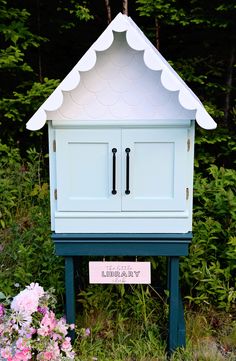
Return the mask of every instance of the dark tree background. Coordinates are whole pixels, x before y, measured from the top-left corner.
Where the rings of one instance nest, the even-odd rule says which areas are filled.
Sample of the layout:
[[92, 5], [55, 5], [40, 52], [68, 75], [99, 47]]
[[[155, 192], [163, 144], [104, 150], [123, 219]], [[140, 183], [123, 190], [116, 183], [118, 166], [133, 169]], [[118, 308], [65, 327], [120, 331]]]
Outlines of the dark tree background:
[[[0, 0], [0, 72], [1, 76], [0, 89], [0, 124], [1, 130], [0, 137], [2, 142], [18, 144], [22, 151], [33, 144], [43, 148], [47, 138], [42, 136], [42, 131], [31, 135], [25, 128], [25, 123], [97, 38], [119, 11], [131, 16], [153, 43], [169, 61], [200, 98], [219, 125], [214, 135], [203, 132], [206, 138], [210, 137], [215, 139], [215, 146], [209, 150], [214, 154], [219, 145], [225, 147], [225, 134], [232, 139], [235, 135], [235, 43], [235, 12], [236, 6], [234, 0], [216, 0], [212, 2], [199, 0], [139, 0], [133, 1], [123, 0], [89, 0], [85, 1], [73, 0], [36, 0], [32, 1]], [[234, 162], [228, 159], [228, 150], [223, 149], [219, 162], [225, 162], [232, 167]]]

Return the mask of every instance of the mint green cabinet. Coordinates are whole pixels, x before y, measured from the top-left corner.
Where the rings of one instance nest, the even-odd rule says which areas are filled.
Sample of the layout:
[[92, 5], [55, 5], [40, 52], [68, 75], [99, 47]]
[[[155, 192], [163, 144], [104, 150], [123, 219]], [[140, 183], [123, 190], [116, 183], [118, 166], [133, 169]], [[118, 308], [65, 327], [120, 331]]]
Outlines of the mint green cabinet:
[[93, 127], [70, 129], [55, 129], [56, 148], [55, 163], [57, 198], [54, 202], [56, 231], [69, 233], [78, 232], [105, 232], [106, 228], [110, 232], [135, 232], [139, 223], [141, 232], [171, 232], [165, 223], [172, 218], [172, 226], [175, 232], [184, 232], [191, 231], [189, 209], [191, 202], [187, 197], [187, 192], [192, 188], [191, 179], [191, 165], [188, 160], [189, 156], [188, 141], [189, 128], [183, 127], [169, 129], [152, 126], [139, 128], [134, 126], [130, 127], [115, 127]]

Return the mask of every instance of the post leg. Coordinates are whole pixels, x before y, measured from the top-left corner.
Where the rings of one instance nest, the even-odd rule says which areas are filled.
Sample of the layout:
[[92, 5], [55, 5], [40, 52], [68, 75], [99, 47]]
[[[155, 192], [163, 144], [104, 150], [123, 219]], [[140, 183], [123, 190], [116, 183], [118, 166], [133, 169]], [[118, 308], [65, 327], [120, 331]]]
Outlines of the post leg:
[[[74, 262], [73, 257], [65, 257], [65, 276], [66, 296], [66, 308], [65, 306], [66, 312], [66, 317], [67, 323], [71, 324], [71, 323], [75, 324], [75, 299], [74, 278]], [[73, 339], [74, 337], [74, 331], [70, 332], [69, 336]]]
[[180, 290], [179, 291], [179, 317], [178, 334], [178, 346], [181, 347], [186, 347], [186, 331], [184, 315], [184, 310], [182, 298]]
[[179, 311], [179, 257], [169, 257], [168, 279], [169, 287], [169, 330], [168, 345], [168, 349], [170, 353], [174, 351], [179, 345], [178, 339]]

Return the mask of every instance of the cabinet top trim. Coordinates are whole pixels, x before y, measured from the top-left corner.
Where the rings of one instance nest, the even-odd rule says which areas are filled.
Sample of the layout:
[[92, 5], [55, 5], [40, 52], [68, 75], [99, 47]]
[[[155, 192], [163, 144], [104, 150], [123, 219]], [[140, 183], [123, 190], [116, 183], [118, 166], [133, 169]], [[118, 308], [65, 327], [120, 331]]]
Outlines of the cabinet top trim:
[[83, 120], [85, 121], [72, 120], [65, 122], [54, 120], [52, 122], [52, 127], [55, 128], [65, 128], [63, 129], [70, 128], [93, 127], [97, 128], [110, 127], [117, 127], [128, 128], [133, 127], [137, 128], [152, 127], [168, 128], [169, 127], [190, 127], [193, 122], [195, 121], [191, 120], [178, 120], [175, 119], [171, 120], [143, 120], [139, 121], [135, 120], [131, 121], [124, 120], [114, 121], [97, 121]]

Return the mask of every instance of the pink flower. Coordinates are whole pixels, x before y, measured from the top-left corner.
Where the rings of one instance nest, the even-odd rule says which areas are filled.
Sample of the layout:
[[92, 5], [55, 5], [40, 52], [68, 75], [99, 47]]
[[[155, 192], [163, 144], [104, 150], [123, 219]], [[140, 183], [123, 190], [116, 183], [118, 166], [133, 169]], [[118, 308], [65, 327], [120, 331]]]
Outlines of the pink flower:
[[11, 356], [12, 358], [11, 349], [8, 345], [7, 347], [3, 348], [2, 348], [0, 352], [1, 352], [1, 356], [6, 359], [10, 358]]
[[63, 359], [74, 360], [75, 354], [72, 350], [70, 338], [66, 337], [69, 328], [74, 329], [74, 325], [70, 326], [66, 324], [66, 320], [62, 318], [58, 320], [53, 311], [49, 311], [48, 305], [51, 295], [43, 290], [37, 283], [32, 283], [22, 291], [13, 299], [10, 312], [5, 312], [4, 306], [0, 304], [0, 315], [5, 317], [0, 319], [0, 360], [11, 361], [28, 361], [37, 358], [37, 361], [58, 361]]
[[49, 348], [50, 351], [54, 351], [53, 352], [55, 359], [56, 360], [58, 360], [58, 356], [60, 355], [60, 351], [59, 346], [57, 342], [54, 342]]
[[69, 359], [73, 359], [74, 361], [75, 353], [74, 351], [69, 351], [71, 352], [67, 352], [66, 355]]
[[53, 360], [54, 356], [53, 357], [53, 352], [45, 351], [47, 352], [43, 352], [43, 360]]
[[23, 350], [26, 344], [25, 339], [24, 341], [22, 337], [20, 337], [16, 342], [16, 346], [19, 350]]
[[71, 343], [71, 339], [68, 337], [67, 336], [61, 346], [61, 349], [66, 352], [69, 351], [71, 351], [72, 347]]
[[2, 335], [4, 330], [5, 330], [5, 327], [3, 323], [1, 324], [0, 325], [0, 337]]
[[14, 297], [12, 302], [11, 305], [11, 309], [19, 313], [23, 313], [27, 315], [31, 315], [32, 313], [37, 311], [38, 303], [39, 299], [36, 293], [26, 289], [22, 291], [18, 294], [18, 295]]
[[45, 293], [42, 287], [37, 284], [39, 283], [32, 283], [28, 286], [16, 296], [14, 297], [12, 302], [11, 305], [11, 309], [19, 313], [23, 313], [29, 315], [37, 311], [39, 304], [39, 300]]
[[40, 297], [44, 296], [45, 292], [43, 288], [41, 286], [40, 287], [38, 283], [31, 283], [30, 285], [26, 287], [26, 289], [34, 292], [37, 297], [38, 298], [42, 298]]
[[46, 336], [51, 334], [52, 330], [53, 331], [57, 324], [57, 322], [55, 318], [55, 315], [53, 311], [51, 311], [46, 313], [40, 323], [40, 327], [38, 331], [38, 334], [42, 336]]
[[57, 361], [61, 359], [60, 356], [61, 356], [59, 347], [57, 342], [53, 342], [55, 343], [52, 343], [43, 351], [38, 354], [37, 359], [38, 360], [44, 361], [47, 360]]
[[19, 351], [17, 351], [13, 358], [13, 361], [26, 361], [31, 360], [31, 353], [29, 348], [24, 348], [23, 350]]
[[5, 308], [3, 304], [0, 304], [0, 317], [4, 316], [5, 312]]
[[43, 315], [44, 315], [48, 312], [48, 308], [47, 307], [43, 307], [39, 306], [37, 309], [37, 311]]
[[89, 334], [91, 333], [89, 328], [86, 328], [85, 331], [85, 335], [87, 336], [91, 335]]
[[59, 333], [65, 336], [66, 336], [68, 332], [66, 322], [64, 318], [62, 318], [57, 322], [56, 331]]

